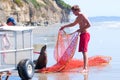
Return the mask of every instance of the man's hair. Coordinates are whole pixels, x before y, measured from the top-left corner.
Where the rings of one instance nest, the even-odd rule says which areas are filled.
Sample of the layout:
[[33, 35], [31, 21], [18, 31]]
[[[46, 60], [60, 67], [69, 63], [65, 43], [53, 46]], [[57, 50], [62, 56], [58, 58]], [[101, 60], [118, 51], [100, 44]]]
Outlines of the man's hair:
[[81, 11], [78, 5], [75, 5], [71, 7], [71, 10], [76, 11], [76, 10]]

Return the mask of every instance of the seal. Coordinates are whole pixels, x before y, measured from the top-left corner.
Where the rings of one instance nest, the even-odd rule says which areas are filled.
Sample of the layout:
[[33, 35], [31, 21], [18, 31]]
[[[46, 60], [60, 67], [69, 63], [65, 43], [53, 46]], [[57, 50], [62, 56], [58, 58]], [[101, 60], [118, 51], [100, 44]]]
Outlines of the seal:
[[39, 69], [46, 68], [47, 62], [47, 57], [46, 50], [47, 46], [45, 44], [41, 49], [40, 54], [36, 62], [35, 61], [36, 66], [35, 64], [35, 69]]

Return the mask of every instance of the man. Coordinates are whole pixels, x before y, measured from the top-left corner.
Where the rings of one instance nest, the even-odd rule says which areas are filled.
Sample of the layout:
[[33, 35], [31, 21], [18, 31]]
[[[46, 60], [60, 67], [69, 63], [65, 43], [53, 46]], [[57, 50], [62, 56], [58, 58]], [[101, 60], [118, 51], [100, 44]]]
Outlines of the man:
[[79, 28], [81, 28], [77, 30], [80, 34], [79, 50], [79, 52], [82, 52], [83, 56], [84, 63], [83, 67], [83, 71], [81, 72], [88, 72], [88, 57], [87, 53], [88, 49], [87, 51], [88, 46], [89, 38], [90, 40], [90, 35], [87, 29], [90, 27], [90, 24], [87, 18], [82, 14], [80, 9], [78, 5], [74, 5], [71, 9], [74, 15], [77, 16], [77, 17], [74, 22], [67, 25], [62, 26], [60, 30], [63, 30], [64, 28], [76, 26], [74, 25], [79, 24]]
[[13, 17], [9, 17], [7, 20], [7, 22], [5, 23], [2, 22], [0, 26], [15, 26], [16, 24], [16, 22], [14, 18]]
[[[4, 47], [3, 45], [3, 50], [9, 49], [10, 45], [10, 42], [6, 33], [4, 33], [2, 39], [3, 43]], [[14, 18], [12, 17], [10, 17], [8, 18], [6, 23], [2, 23], [1, 27], [2, 26], [15, 26], [16, 24], [16, 22]], [[3, 55], [4, 61], [2, 62], [6, 62], [5, 56], [5, 52]]]
[[6, 24], [9, 26], [15, 26], [16, 24], [16, 22], [14, 18], [13, 17], [9, 17], [7, 20]]

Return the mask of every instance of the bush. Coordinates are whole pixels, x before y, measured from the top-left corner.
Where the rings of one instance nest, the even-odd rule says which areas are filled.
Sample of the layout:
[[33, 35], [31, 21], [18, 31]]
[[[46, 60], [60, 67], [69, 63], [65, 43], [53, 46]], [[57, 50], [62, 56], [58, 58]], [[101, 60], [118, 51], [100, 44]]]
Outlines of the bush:
[[24, 6], [23, 5], [21, 1], [22, 0], [13, 0], [13, 2], [14, 2], [20, 7]]
[[30, 1], [34, 6], [36, 8], [40, 8], [42, 5], [43, 7], [43, 5], [39, 3], [35, 0], [25, 0], [29, 3]]
[[70, 11], [71, 7], [70, 5], [65, 3], [63, 0], [55, 0], [58, 5], [63, 9], [69, 9]]

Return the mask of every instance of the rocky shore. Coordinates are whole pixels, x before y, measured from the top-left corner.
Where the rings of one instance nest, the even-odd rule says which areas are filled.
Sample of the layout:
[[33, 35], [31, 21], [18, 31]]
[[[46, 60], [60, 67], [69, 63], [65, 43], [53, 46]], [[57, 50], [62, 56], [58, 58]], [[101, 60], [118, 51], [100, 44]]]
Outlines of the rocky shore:
[[[43, 24], [52, 24], [60, 22], [68, 21], [69, 19], [70, 6], [62, 1], [63, 0], [32, 0], [34, 1], [30, 0], [0, 0], [0, 3], [2, 3], [0, 6], [0, 22], [6, 22], [6, 19], [10, 16], [14, 17], [18, 23], [21, 23], [27, 25], [32, 24], [32, 25], [36, 24], [40, 26]], [[62, 3], [62, 4], [59, 3], [63, 2]], [[62, 5], [64, 4], [65, 6]]]

